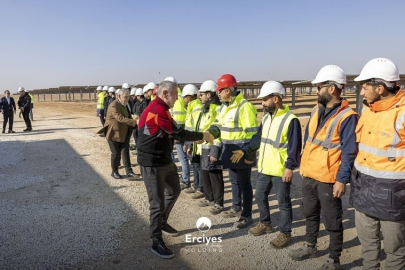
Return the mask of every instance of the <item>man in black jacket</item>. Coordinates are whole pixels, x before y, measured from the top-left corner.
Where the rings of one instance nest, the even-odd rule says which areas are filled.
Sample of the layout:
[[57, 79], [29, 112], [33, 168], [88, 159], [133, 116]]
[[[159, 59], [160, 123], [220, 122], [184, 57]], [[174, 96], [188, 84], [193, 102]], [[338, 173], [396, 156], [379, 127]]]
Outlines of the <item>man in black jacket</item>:
[[10, 92], [11, 91], [7, 90], [4, 92], [5, 96], [1, 98], [0, 103], [0, 110], [3, 115], [3, 120], [4, 118], [2, 133], [5, 133], [5, 128], [6, 130], [7, 123], [9, 123], [9, 128], [8, 133], [15, 133], [13, 130], [13, 121], [14, 115], [16, 112], [16, 106], [13, 97], [10, 97]]
[[25, 91], [24, 87], [19, 87], [18, 91], [20, 95], [18, 102], [18, 106], [22, 114], [27, 127], [24, 131], [31, 131], [32, 129], [32, 127], [29, 115], [30, 115], [31, 105], [31, 98], [28, 93], [28, 92]]

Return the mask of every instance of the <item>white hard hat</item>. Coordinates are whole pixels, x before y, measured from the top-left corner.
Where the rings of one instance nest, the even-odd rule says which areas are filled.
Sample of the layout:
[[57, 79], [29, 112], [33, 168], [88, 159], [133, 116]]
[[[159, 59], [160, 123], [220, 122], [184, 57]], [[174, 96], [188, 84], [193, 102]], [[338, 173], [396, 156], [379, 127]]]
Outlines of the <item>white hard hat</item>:
[[198, 92], [215, 92], [217, 87], [217, 85], [214, 81], [210, 80], [207, 80], [202, 83]]
[[145, 93], [150, 90], [153, 90], [156, 86], [156, 84], [152, 82], [151, 82], [147, 84], [143, 87], [143, 93]]
[[195, 85], [191, 84], [188, 84], [184, 86], [182, 92], [182, 97], [189, 96], [189, 95], [193, 96], [197, 94], [198, 90], [198, 89]]
[[279, 82], [275, 81], [266, 81], [268, 82], [264, 83], [260, 90], [260, 94], [259, 94], [258, 98], [262, 98], [272, 94], [285, 95], [285, 89]]
[[117, 89], [115, 92], [115, 94], [119, 94], [117, 93], [122, 89]]
[[117, 90], [113, 87], [109, 87], [108, 90], [109, 93], [115, 92]]
[[128, 83], [124, 83], [122, 86], [123, 90], [125, 87], [125, 89], [129, 89], [130, 87]]
[[143, 95], [143, 89], [141, 88], [137, 88], [135, 94], [136, 96], [140, 96]]
[[18, 93], [19, 92], [25, 91], [25, 88], [23, 87], [19, 87], [18, 89]]
[[108, 91], [109, 87], [107, 86], [108, 85], [104, 86], [102, 90], [104, 91]]
[[23, 90], [27, 93], [28, 93], [28, 89]]
[[132, 88], [130, 92], [130, 95], [135, 95], [136, 91], [136, 88]]
[[390, 60], [386, 58], [376, 58], [369, 61], [363, 68], [359, 76], [354, 79], [354, 81], [362, 81], [375, 78], [377, 79], [381, 79], [388, 82], [396, 81], [400, 81], [399, 72], [397, 66]]
[[165, 81], [169, 81], [177, 84], [177, 80], [173, 77], [167, 77], [163, 80]]
[[102, 86], [98, 86], [96, 90], [99, 91], [100, 91], [104, 88]]
[[326, 65], [319, 71], [316, 77], [312, 82], [313, 84], [326, 82], [328, 81], [332, 81], [337, 83], [338, 84], [346, 84], [346, 75], [343, 70], [339, 67], [335, 65]]

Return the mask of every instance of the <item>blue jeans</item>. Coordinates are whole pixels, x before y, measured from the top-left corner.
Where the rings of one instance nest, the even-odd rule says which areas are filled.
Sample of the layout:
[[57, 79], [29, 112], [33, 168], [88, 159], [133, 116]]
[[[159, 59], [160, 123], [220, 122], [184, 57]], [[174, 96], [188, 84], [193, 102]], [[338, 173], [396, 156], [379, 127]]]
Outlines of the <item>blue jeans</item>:
[[231, 182], [232, 192], [232, 208], [236, 210], [242, 209], [241, 216], [246, 217], [252, 217], [252, 209], [253, 191], [251, 183], [251, 168], [247, 168], [245, 169], [229, 169], [229, 177]]
[[271, 225], [268, 197], [273, 185], [275, 189], [275, 193], [277, 197], [280, 214], [280, 232], [287, 234], [291, 234], [292, 218], [292, 207], [290, 195], [291, 182], [283, 182], [281, 177], [267, 175], [259, 173], [257, 177], [256, 186], [255, 198], [257, 203], [260, 214], [260, 222], [266, 225]]
[[190, 184], [190, 169], [189, 164], [186, 153], [183, 150], [184, 143], [176, 143], [175, 146], [177, 151], [177, 155], [179, 160], [181, 164], [182, 170], [182, 181], [186, 184]]
[[202, 181], [200, 177], [200, 172], [201, 168], [200, 167], [200, 163], [191, 163], [191, 168], [193, 172], [194, 180], [193, 186], [197, 189], [201, 191], [202, 191], [203, 187]]

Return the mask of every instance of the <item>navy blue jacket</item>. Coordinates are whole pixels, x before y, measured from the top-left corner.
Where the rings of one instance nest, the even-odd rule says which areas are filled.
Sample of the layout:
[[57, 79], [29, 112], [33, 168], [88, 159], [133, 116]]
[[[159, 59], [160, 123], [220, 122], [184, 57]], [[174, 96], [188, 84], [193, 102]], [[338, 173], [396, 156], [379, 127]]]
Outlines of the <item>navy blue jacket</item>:
[[2, 110], [6, 113], [10, 112], [11, 110], [12, 114], [15, 110], [16, 112], [16, 105], [14, 100], [13, 97], [10, 97], [10, 105], [9, 105], [6, 97], [2, 97], [0, 100], [0, 110]]

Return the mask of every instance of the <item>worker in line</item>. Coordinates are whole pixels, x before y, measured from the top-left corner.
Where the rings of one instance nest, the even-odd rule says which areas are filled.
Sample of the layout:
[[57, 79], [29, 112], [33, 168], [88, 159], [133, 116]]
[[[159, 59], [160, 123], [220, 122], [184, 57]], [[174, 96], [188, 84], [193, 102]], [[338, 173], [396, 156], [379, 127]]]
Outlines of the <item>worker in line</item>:
[[364, 96], [365, 106], [356, 129], [356, 134], [359, 145], [359, 152], [356, 158], [351, 177], [351, 187], [350, 202], [355, 209], [356, 231], [362, 247], [363, 269], [380, 269], [381, 253], [381, 241], [384, 241], [384, 251], [387, 255], [385, 261], [385, 269], [405, 269], [405, 135], [405, 96], [403, 90], [399, 88], [398, 81], [400, 80], [398, 68], [391, 60], [384, 58], [376, 58], [368, 62], [363, 68], [359, 76], [353, 80], [360, 82], [362, 87], [360, 95]]
[[341, 98], [342, 91], [346, 84], [346, 76], [343, 70], [335, 65], [327, 65], [320, 70], [312, 83], [317, 85], [318, 103], [311, 112], [311, 116], [305, 130], [304, 139], [304, 147], [300, 167], [300, 173], [303, 177], [302, 190], [303, 216], [305, 217], [306, 227], [305, 243], [301, 247], [289, 251], [289, 256], [295, 260], [303, 260], [316, 255], [317, 251], [316, 245], [318, 236], [321, 216], [330, 237], [329, 250], [329, 256], [319, 269], [340, 269], [340, 258], [343, 246], [342, 202], [341, 197], [346, 193], [346, 185], [350, 180], [351, 171], [358, 149], [355, 134], [355, 128], [359, 117], [350, 107], [347, 100]]
[[[141, 88], [137, 88], [135, 92], [135, 94], [137, 101], [135, 104], [134, 111], [134, 119], [138, 121], [141, 115], [148, 105], [148, 101], [145, 98], [143, 94], [143, 89]], [[133, 133], [135, 144], [137, 147], [138, 135], [138, 128], [135, 129]]]
[[34, 120], [33, 117], [34, 99], [34, 96], [30, 93], [28, 92], [29, 95], [31, 99], [31, 103], [30, 118], [32, 122]]
[[152, 82], [151, 82], [147, 84], [143, 87], [143, 94], [147, 102], [148, 105], [152, 100], [151, 97], [152, 99], [153, 90], [156, 86], [156, 84]]
[[[107, 95], [107, 92], [109, 87], [107, 86], [105, 86], [101, 89], [103, 90], [98, 91], [97, 98], [97, 117], [99, 117], [102, 125], [103, 127], [105, 122], [104, 116], [105, 118], [104, 109], [104, 102]], [[103, 135], [102, 133], [101, 136]]]
[[[181, 189], [190, 188], [190, 167], [186, 152], [184, 150], [184, 141], [174, 140], [174, 146], [176, 150], [178, 159], [180, 163], [181, 167]], [[184, 101], [182, 97], [182, 92], [178, 86], [178, 98], [174, 104], [173, 108], [170, 109], [170, 113], [175, 122], [181, 127], [185, 129], [185, 122], [187, 114], [185, 107]], [[164, 81], [169, 81], [177, 84], [177, 80], [173, 77], [166, 77]], [[173, 150], [171, 156], [174, 161], [174, 153]]]
[[[131, 109], [131, 113], [134, 117], [135, 116], [135, 112], [137, 105], [139, 102], [139, 101], [136, 96], [136, 87], [132, 87], [130, 93], [129, 105]], [[133, 131], [133, 136], [134, 144], [130, 144], [130, 149], [131, 151], [135, 151], [136, 149], [136, 143], [135, 134], [137, 130], [137, 126], [136, 125]]]
[[179, 232], [168, 224], [169, 215], [181, 191], [176, 167], [171, 157], [171, 153], [173, 148], [174, 139], [185, 141], [192, 141], [203, 140], [213, 143], [213, 136], [207, 132], [204, 133], [187, 131], [180, 127], [171, 117], [169, 111], [173, 106], [178, 97], [177, 87], [177, 83], [169, 81], [162, 81], [157, 92], [157, 96], [150, 104], [142, 114], [139, 120], [138, 157], [138, 162], [141, 166], [141, 171], [148, 195], [150, 207], [150, 235], [152, 239], [152, 244], [151, 251], [161, 258], [168, 259], [174, 257], [173, 253], [165, 244], [162, 237], [162, 232], [168, 235], [176, 236]]
[[[213, 144], [204, 143], [193, 145], [193, 153], [195, 150], [197, 154], [201, 156], [200, 163], [201, 168], [200, 173], [200, 181], [202, 181], [204, 199], [198, 202], [198, 206], [203, 207], [210, 206], [210, 213], [214, 215], [220, 214], [223, 210], [224, 196], [224, 184], [221, 161], [222, 146], [220, 138], [215, 139]], [[204, 131], [210, 127], [220, 113], [221, 103], [216, 92], [217, 85], [213, 80], [208, 80], [203, 82], [198, 92], [200, 96], [200, 100], [203, 106], [193, 110], [191, 115], [197, 131]]]
[[8, 133], [15, 133], [13, 130], [13, 126], [14, 114], [16, 114], [16, 105], [13, 97], [10, 96], [10, 92], [9, 90], [5, 90], [4, 92], [5, 96], [0, 99], [0, 111], [3, 115], [3, 126], [2, 133], [5, 133], [6, 128], [8, 122], [9, 126]]
[[117, 90], [113, 87], [109, 87], [108, 90], [108, 94], [105, 98], [104, 103], [104, 119], [106, 119], [107, 115], [108, 108], [111, 103], [116, 99], [116, 92]]
[[140, 175], [133, 172], [131, 165], [129, 151], [129, 143], [133, 128], [136, 124], [136, 120], [132, 119], [129, 107], [128, 108], [129, 93], [128, 89], [123, 90], [119, 89], [117, 93], [117, 97], [109, 106], [104, 127], [97, 133], [105, 133], [107, 141], [111, 151], [111, 165], [112, 171], [111, 176], [116, 179], [121, 179], [122, 177], [118, 170], [120, 164], [121, 156], [122, 158], [128, 180], [132, 181], [141, 179]]
[[220, 99], [225, 105], [216, 121], [208, 130], [216, 139], [220, 137], [223, 145], [222, 162], [223, 167], [229, 169], [229, 176], [232, 188], [232, 207], [230, 211], [224, 211], [220, 214], [225, 218], [238, 217], [240, 218], [234, 223], [234, 227], [241, 229], [247, 227], [253, 223], [252, 217], [252, 208], [253, 192], [251, 182], [251, 168], [255, 166], [255, 162], [248, 164], [243, 161], [236, 163], [232, 163], [231, 158], [233, 151], [240, 150], [245, 143], [249, 142], [258, 129], [257, 112], [254, 106], [243, 97], [243, 93], [237, 90], [237, 82], [234, 76], [229, 74], [224, 74], [218, 80], [216, 89]]
[[260, 215], [259, 222], [253, 227], [249, 229], [249, 233], [254, 236], [258, 236], [272, 231], [268, 197], [273, 186], [277, 197], [280, 214], [280, 232], [275, 239], [270, 241], [273, 247], [278, 248], [283, 248], [291, 241], [292, 223], [292, 207], [290, 193], [293, 174], [293, 170], [299, 167], [301, 148], [302, 150], [302, 133], [300, 123], [298, 119], [282, 101], [286, 93], [285, 89], [279, 82], [273, 81], [268, 81], [262, 86], [258, 98], [262, 98], [262, 104], [266, 112], [258, 131], [252, 138], [249, 143], [244, 145], [241, 150], [236, 150], [231, 158], [232, 162], [237, 163], [244, 156], [247, 163], [253, 162], [255, 153], [259, 148], [258, 171], [258, 175], [256, 181], [256, 188], [255, 197], [258, 207]]
[[[203, 190], [203, 186], [202, 182], [200, 178], [200, 160], [201, 156], [196, 150], [196, 144], [191, 142], [186, 142], [183, 147], [183, 151], [187, 153], [187, 154], [190, 159], [190, 166], [193, 172], [193, 186], [188, 185], [184, 182], [180, 184], [185, 193], [192, 194], [192, 199], [198, 199], [204, 197]], [[193, 113], [195, 111], [201, 111], [202, 103], [197, 97], [198, 89], [194, 84], [188, 84], [184, 86], [182, 93], [182, 97], [184, 101], [185, 107], [187, 111], [185, 125], [185, 130], [195, 131], [199, 131], [198, 128], [199, 125], [198, 120]], [[184, 186], [187, 185], [187, 187]]]
[[19, 98], [18, 102], [18, 106], [22, 114], [26, 125], [26, 129], [22, 130], [25, 132], [28, 131], [32, 131], [32, 127], [29, 115], [31, 108], [31, 98], [27, 92], [25, 91], [24, 87], [19, 87], [18, 91], [20, 95]]

